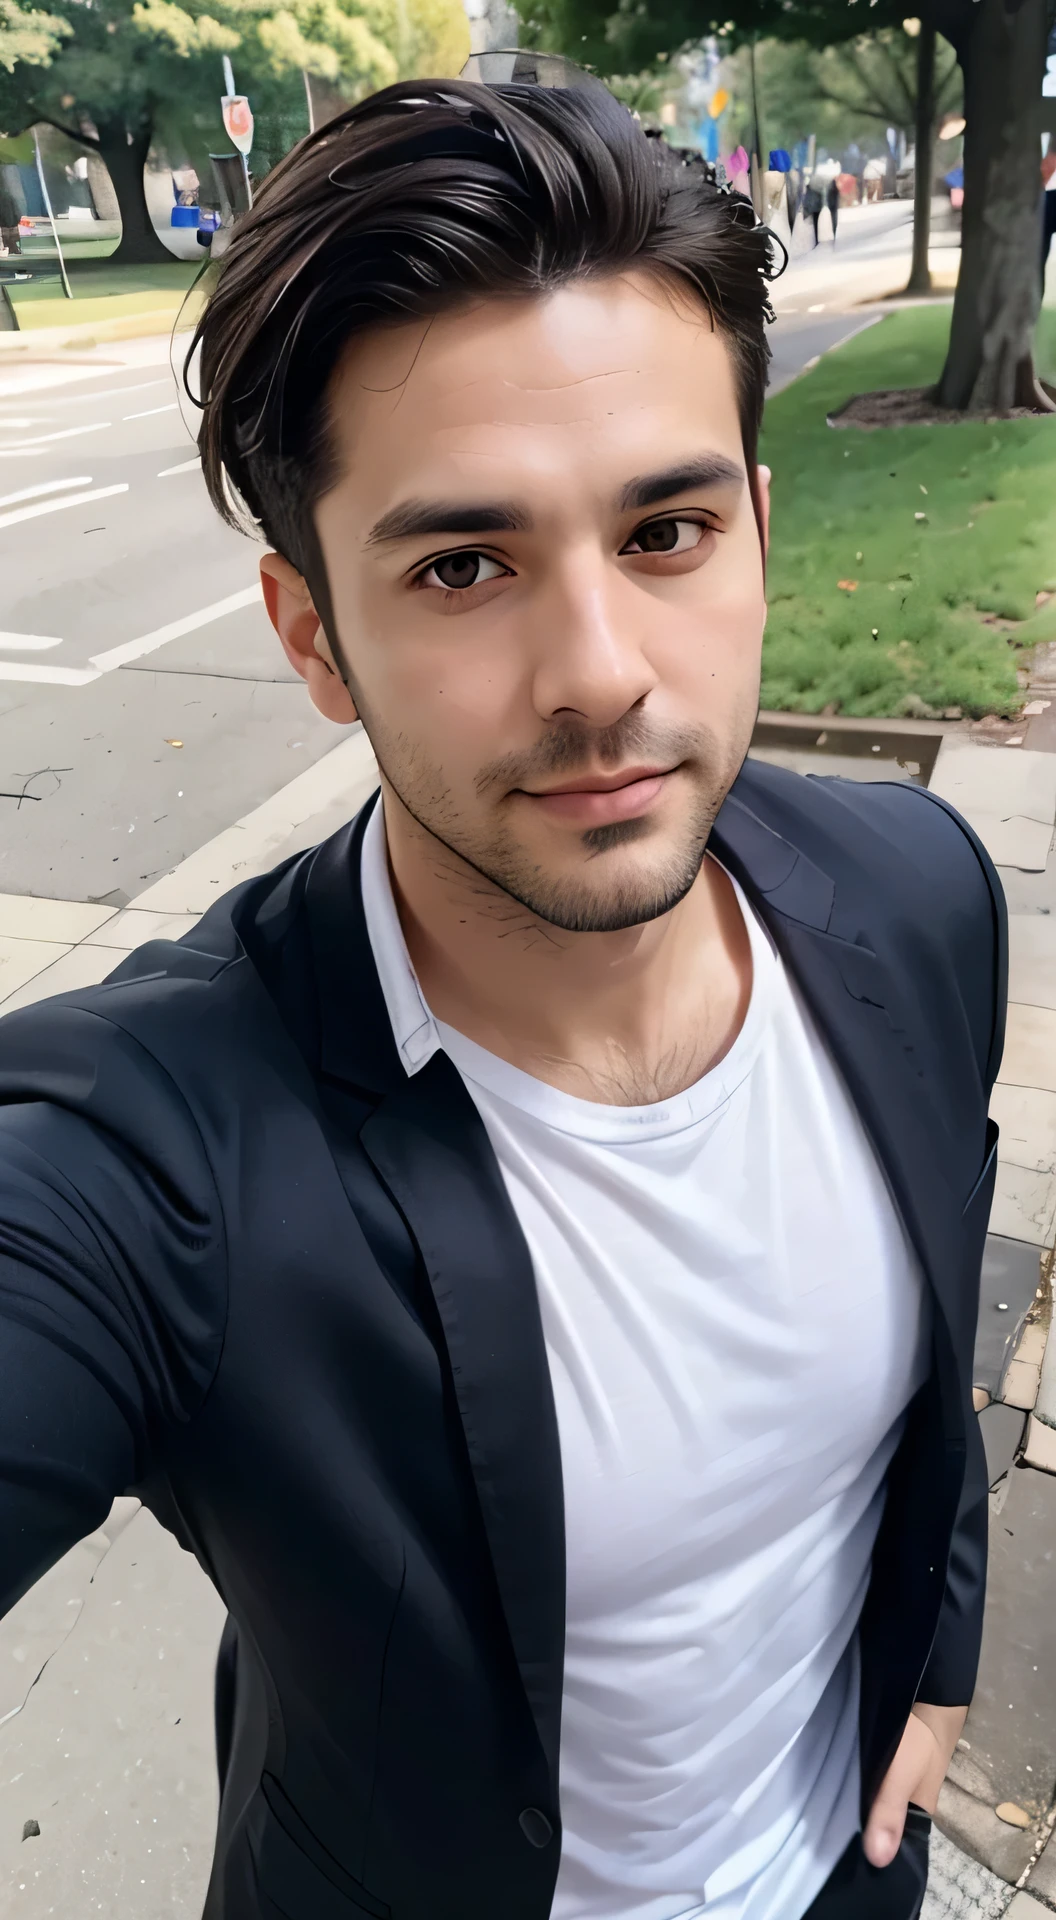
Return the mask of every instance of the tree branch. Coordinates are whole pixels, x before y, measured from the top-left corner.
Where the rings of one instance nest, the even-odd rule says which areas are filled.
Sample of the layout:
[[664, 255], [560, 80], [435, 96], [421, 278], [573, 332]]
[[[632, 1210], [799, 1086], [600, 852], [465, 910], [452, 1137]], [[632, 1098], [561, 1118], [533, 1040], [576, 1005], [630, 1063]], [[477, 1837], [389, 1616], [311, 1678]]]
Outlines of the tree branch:
[[32, 101], [26, 101], [32, 116], [29, 124], [45, 124], [55, 129], [77, 144], [98, 149], [99, 143], [97, 139], [65, 125], [48, 112], [39, 110], [33, 105]]
[[[851, 44], [837, 49], [839, 56], [851, 69], [863, 88], [867, 97], [874, 103], [871, 107], [860, 108], [872, 117], [885, 119], [896, 124], [904, 124], [904, 115], [882, 91], [876, 79], [862, 63], [856, 49]], [[912, 108], [908, 118], [912, 122], [914, 115]], [[849, 101], [841, 104], [850, 105]]]
[[830, 103], [843, 107], [853, 112], [879, 121], [890, 125], [893, 117], [887, 106], [873, 106], [860, 100], [849, 99], [827, 88], [819, 82], [817, 90], [819, 97]]
[[916, 105], [915, 92], [910, 89], [890, 42], [881, 36], [878, 36], [876, 43], [887, 60], [895, 76], [903, 94], [910, 125], [916, 120]]

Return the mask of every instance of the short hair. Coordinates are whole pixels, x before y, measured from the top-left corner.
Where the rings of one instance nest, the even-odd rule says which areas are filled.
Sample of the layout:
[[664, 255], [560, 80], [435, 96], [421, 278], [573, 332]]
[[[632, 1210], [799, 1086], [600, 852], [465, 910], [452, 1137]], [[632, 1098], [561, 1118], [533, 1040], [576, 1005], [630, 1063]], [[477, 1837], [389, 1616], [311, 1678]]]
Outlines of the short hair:
[[771, 237], [744, 198], [716, 184], [713, 172], [646, 136], [637, 120], [598, 83], [586, 89], [423, 79], [400, 83], [369, 97], [302, 140], [265, 180], [215, 268], [216, 283], [194, 334], [200, 350], [200, 448], [206, 485], [215, 508], [232, 524], [244, 524], [226, 476], [272, 543], [307, 579], [328, 632], [329, 600], [314, 525], [314, 505], [336, 478], [327, 407], [328, 388], [345, 345], [369, 329], [438, 315], [472, 299], [539, 296], [574, 282], [641, 269], [693, 291], [732, 353], [744, 452], [753, 475], [769, 358], [763, 323], [770, 318], [767, 281], [774, 274]]

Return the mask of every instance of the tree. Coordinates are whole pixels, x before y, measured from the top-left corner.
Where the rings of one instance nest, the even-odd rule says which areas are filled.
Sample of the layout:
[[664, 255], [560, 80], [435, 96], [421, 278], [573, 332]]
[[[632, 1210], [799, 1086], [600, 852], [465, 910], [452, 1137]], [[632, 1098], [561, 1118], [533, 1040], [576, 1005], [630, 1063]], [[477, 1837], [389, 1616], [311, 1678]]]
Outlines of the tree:
[[432, 71], [457, 71], [468, 53], [468, 30], [459, 0], [292, 0], [277, 8], [255, 0], [56, 0], [50, 14], [29, 12], [12, 0], [0, 0], [0, 128], [12, 134], [34, 124], [50, 124], [100, 157], [107, 167], [121, 211], [122, 233], [115, 260], [139, 263], [173, 258], [154, 230], [144, 198], [143, 170], [160, 119], [182, 101], [191, 113], [202, 100], [214, 101], [219, 133], [220, 55], [237, 57], [240, 84], [251, 92], [255, 82], [266, 94], [291, 82], [301, 89], [301, 71], [317, 74], [348, 101], [426, 65]]
[[[1040, 306], [1038, 220], [1041, 105], [1047, 41], [1056, 11], [1056, 0], [914, 0], [923, 27], [947, 39], [962, 69], [966, 118], [961, 268], [955, 297], [948, 357], [935, 394], [940, 406], [1003, 413], [1018, 405], [1052, 410], [1056, 405], [1033, 374], [1032, 344]], [[640, 68], [710, 32], [725, 34], [731, 43], [765, 35], [825, 47], [858, 40], [864, 12], [854, 0], [723, 0], [724, 19], [704, 20], [692, 0], [618, 0], [614, 11], [607, 0], [521, 0], [540, 34], [573, 57], [595, 62], [601, 70]], [[899, 27], [905, 0], [871, 0], [868, 21], [871, 32]], [[922, 31], [918, 40], [917, 61], [927, 60], [929, 39]], [[927, 94], [927, 73], [917, 92]]]
[[1055, 404], [1035, 376], [1032, 349], [1041, 300], [1038, 219], [1041, 102], [1047, 43], [1055, 9], [1048, 0], [928, 0], [935, 22], [954, 45], [964, 74], [966, 127], [964, 142], [965, 199], [962, 226], [962, 257], [946, 363], [936, 392], [943, 407], [1003, 413], [1016, 406], [1052, 410]]

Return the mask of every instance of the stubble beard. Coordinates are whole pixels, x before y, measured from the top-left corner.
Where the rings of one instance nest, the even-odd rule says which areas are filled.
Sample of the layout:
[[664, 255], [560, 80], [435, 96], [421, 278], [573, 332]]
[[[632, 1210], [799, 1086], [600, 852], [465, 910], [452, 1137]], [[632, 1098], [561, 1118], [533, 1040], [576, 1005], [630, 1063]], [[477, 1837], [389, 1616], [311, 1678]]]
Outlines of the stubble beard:
[[[745, 756], [738, 747], [725, 749], [709, 730], [664, 727], [633, 711], [605, 730], [572, 725], [554, 728], [530, 753], [507, 756], [484, 767], [475, 781], [476, 796], [486, 810], [479, 823], [457, 805], [440, 767], [429, 763], [408, 736], [380, 729], [356, 701], [383, 776], [406, 811], [426, 834], [506, 898], [546, 925], [568, 933], [610, 933], [640, 926], [669, 912], [688, 894], [699, 875], [714, 819]], [[633, 763], [636, 756], [642, 763], [679, 768], [678, 779], [692, 784], [689, 811], [653, 858], [621, 870], [620, 851], [661, 836], [650, 815], [585, 831], [577, 838], [585, 859], [582, 873], [551, 874], [502, 822], [512, 792], [530, 783], [532, 788], [560, 773], [573, 778], [593, 767]], [[478, 898], [477, 907], [487, 914], [488, 903]]]

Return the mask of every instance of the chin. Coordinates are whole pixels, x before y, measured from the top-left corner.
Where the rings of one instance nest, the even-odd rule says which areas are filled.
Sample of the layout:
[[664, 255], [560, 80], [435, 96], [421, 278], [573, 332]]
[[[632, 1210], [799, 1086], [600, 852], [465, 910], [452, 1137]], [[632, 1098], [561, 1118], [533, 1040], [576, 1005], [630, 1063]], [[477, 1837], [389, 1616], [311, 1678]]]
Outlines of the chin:
[[650, 849], [649, 855], [635, 859], [620, 858], [620, 849], [646, 836], [646, 821], [595, 830], [582, 838], [589, 865], [570, 872], [546, 871], [545, 861], [533, 864], [529, 877], [510, 876], [499, 883], [538, 919], [569, 933], [617, 932], [646, 924], [672, 911], [690, 891], [699, 874], [705, 851], [703, 842], [688, 849]]

